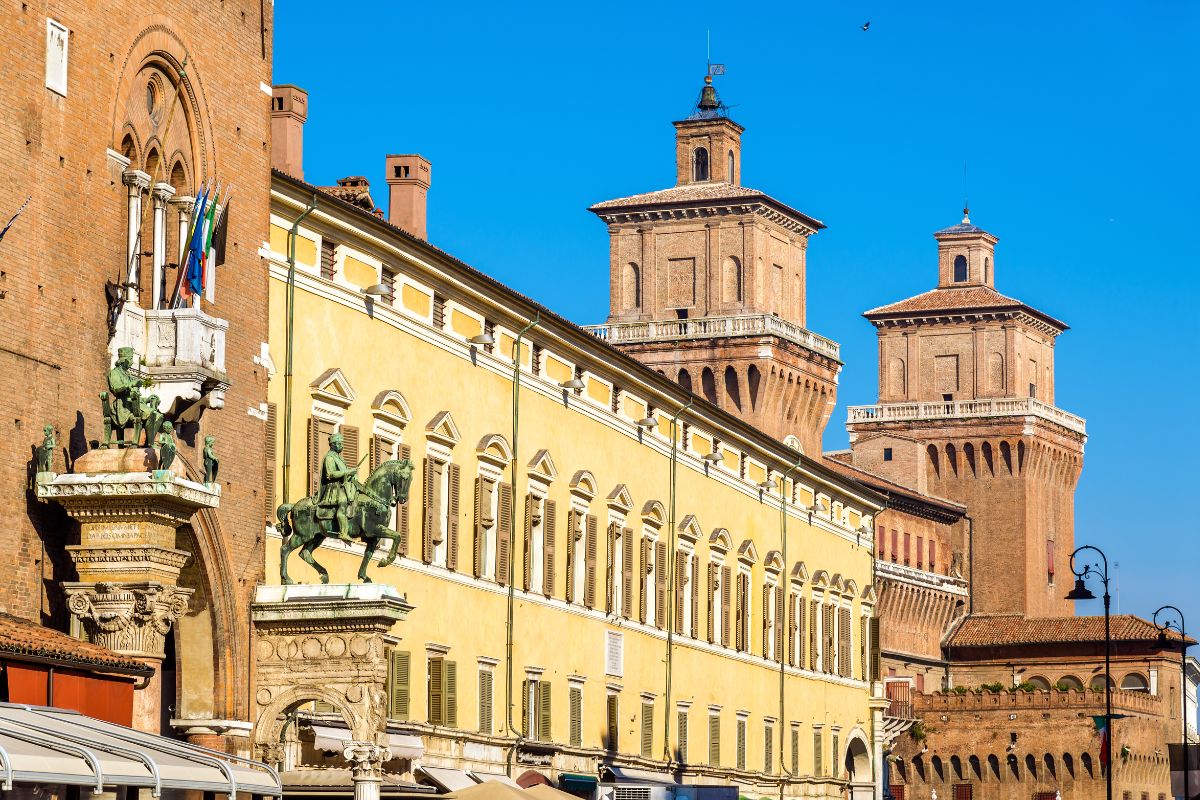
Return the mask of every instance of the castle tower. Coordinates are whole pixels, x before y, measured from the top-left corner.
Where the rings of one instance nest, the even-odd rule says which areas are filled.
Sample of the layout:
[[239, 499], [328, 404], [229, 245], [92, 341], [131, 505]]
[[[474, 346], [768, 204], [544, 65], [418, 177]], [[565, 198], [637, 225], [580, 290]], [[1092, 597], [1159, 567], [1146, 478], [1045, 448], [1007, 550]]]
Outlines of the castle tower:
[[1073, 521], [1074, 490], [1081, 470], [1086, 433], [1084, 420], [1054, 406], [1054, 345], [1067, 325], [995, 290], [994, 253], [997, 238], [972, 224], [966, 215], [961, 223], [937, 232], [939, 279], [936, 289], [863, 314], [879, 331], [879, 405], [850, 407], [848, 423], [854, 465], [925, 493], [965, 504], [973, 521], [972, 587], [974, 612], [1020, 612], [1032, 616], [1070, 615], [1073, 609], [1064, 596], [1070, 587], [1069, 556], [1074, 548]]
[[793, 437], [808, 454], [820, 454], [822, 432], [834, 405], [840, 363], [838, 344], [805, 330], [805, 284], [807, 239], [825, 225], [759, 191], [741, 186], [741, 127], [729, 117], [708, 76], [691, 116], [676, 122], [676, 186], [600, 203], [589, 209], [607, 223], [610, 235], [610, 313], [607, 324], [590, 328], [597, 335], [708, 400], [782, 440]]

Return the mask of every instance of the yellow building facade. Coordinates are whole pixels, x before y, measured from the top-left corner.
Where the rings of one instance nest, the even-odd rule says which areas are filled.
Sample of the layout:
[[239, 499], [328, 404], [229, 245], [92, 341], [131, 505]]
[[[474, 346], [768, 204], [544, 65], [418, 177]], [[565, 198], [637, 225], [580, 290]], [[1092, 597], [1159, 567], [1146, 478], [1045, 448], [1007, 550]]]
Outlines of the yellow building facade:
[[[388, 687], [389, 729], [421, 737], [420, 755], [385, 767], [424, 782], [446, 770], [509, 775], [525, 783], [543, 777], [659, 778], [690, 784], [734, 785], [746, 796], [870, 797], [877, 777], [878, 684], [872, 565], [872, 520], [883, 499], [703, 401], [693, 399], [678, 385], [463, 263], [363, 210], [278, 172], [273, 180], [270, 256], [270, 348], [277, 370], [269, 384], [267, 498], [273, 506], [311, 494], [331, 432], [343, 434], [347, 464], [362, 461], [361, 479], [386, 459], [409, 458], [414, 466], [409, 502], [396, 511], [396, 559], [381, 547], [367, 568], [371, 581], [394, 585], [414, 608], [395, 628]], [[335, 583], [355, 583], [364, 548], [330, 539], [313, 554]], [[316, 583], [319, 575], [294, 552], [286, 567], [294, 581]], [[289, 232], [313, 201], [317, 205], [295, 229], [294, 299], [289, 310]], [[269, 527], [267, 580], [279, 581], [279, 535]], [[514, 351], [520, 354], [519, 412], [514, 440]], [[287, 374], [288, 324], [292, 324], [290, 392]], [[781, 540], [781, 502], [786, 512], [787, 543]], [[386, 290], [381, 298], [363, 292], [378, 283]], [[517, 334], [536, 319], [517, 349]]]

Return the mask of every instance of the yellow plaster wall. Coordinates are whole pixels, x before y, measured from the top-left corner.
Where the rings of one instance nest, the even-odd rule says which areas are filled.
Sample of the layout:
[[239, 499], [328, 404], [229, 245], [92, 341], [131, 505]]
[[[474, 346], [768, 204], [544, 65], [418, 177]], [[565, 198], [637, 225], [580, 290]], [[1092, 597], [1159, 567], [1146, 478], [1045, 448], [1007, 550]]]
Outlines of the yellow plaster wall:
[[[308, 266], [316, 266], [316, 243], [312, 240], [297, 233], [296, 242], [296, 263]], [[270, 246], [272, 251], [286, 257], [288, 253], [288, 230], [273, 223], [270, 227]]]
[[378, 273], [376, 268], [350, 255], [346, 255], [343, 260], [343, 274], [347, 281], [361, 288], [366, 288], [378, 282]]

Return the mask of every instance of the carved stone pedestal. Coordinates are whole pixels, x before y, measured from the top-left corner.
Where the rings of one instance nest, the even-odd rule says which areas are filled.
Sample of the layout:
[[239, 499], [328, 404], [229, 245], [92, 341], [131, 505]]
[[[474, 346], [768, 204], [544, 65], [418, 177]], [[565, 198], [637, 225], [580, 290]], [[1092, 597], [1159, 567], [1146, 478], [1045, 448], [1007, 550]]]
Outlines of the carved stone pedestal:
[[[175, 547], [177, 527], [187, 522], [198, 509], [217, 507], [220, 492], [182, 478], [177, 472], [157, 471], [157, 458], [152, 450], [132, 448], [91, 451], [76, 462], [77, 473], [55, 475], [52, 480], [37, 484], [38, 499], [57, 501], [80, 525], [80, 544], [68, 548], [81, 580], [64, 584], [69, 610], [79, 619], [90, 640], [114, 651], [143, 660], [157, 669], [154, 678], [134, 695], [134, 727], [157, 733], [160, 723], [158, 671], [165, 652], [165, 637], [187, 608], [192, 590], [177, 587], [180, 571], [191, 556]], [[145, 467], [147, 471], [104, 472], [112, 467], [128, 469], [131, 464]]]
[[356, 800], [379, 800], [382, 764], [390, 757], [386, 732], [386, 685], [388, 670], [386, 648], [399, 641], [391, 631], [396, 622], [403, 620], [412, 607], [393, 587], [381, 584], [259, 586], [251, 609], [255, 632], [257, 718], [253, 735], [256, 757], [277, 765], [282, 756], [281, 740], [286, 712], [314, 699], [328, 703], [341, 713], [354, 740], [346, 746], [344, 757], [351, 762]]

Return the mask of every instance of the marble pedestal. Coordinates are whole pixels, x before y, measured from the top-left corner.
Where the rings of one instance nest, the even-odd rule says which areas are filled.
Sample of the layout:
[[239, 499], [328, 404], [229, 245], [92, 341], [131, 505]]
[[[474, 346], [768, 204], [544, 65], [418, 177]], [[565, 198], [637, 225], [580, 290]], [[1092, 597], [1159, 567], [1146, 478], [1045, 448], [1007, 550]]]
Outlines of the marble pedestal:
[[[134, 695], [134, 727], [157, 733], [160, 722], [158, 670], [164, 656], [165, 637], [186, 609], [193, 590], [177, 586], [180, 572], [192, 555], [175, 547], [177, 529], [201, 509], [218, 507], [220, 491], [182, 478], [181, 464], [169, 471], [158, 470], [155, 452], [144, 448], [94, 450], [77, 460], [74, 474], [58, 474], [36, 486], [40, 500], [58, 502], [80, 525], [80, 544], [68, 547], [80, 580], [63, 584], [69, 610], [81, 622], [90, 640], [119, 653], [145, 661], [156, 669], [155, 678]], [[105, 471], [142, 467], [146, 471]]]

